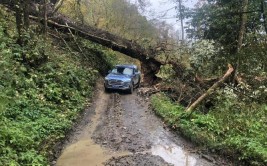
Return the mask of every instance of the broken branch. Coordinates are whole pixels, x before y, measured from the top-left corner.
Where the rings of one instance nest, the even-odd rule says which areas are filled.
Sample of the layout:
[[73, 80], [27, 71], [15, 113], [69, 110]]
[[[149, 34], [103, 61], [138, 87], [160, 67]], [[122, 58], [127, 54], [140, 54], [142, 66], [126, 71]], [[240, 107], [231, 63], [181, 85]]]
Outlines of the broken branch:
[[224, 75], [219, 81], [215, 83], [203, 94], [194, 102], [186, 109], [186, 112], [190, 112], [192, 113], [195, 108], [207, 97], [214, 92], [216, 88], [220, 86], [232, 73], [234, 70], [231, 64], [228, 64], [228, 69], [226, 73]]

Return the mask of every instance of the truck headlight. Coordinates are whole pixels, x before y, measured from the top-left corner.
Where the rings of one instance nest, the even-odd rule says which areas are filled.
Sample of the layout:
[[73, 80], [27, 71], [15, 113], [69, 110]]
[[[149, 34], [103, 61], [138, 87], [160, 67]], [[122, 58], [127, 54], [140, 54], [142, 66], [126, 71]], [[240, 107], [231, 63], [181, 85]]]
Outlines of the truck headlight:
[[131, 80], [126, 80], [125, 82], [124, 80], [124, 85], [127, 86], [129, 86], [131, 84]]

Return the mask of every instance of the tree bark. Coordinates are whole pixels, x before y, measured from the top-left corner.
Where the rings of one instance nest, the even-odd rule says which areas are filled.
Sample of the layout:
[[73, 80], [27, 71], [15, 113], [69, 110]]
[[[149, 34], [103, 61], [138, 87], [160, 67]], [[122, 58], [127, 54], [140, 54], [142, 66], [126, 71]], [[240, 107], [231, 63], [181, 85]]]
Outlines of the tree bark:
[[43, 3], [43, 12], [42, 10], [43, 14], [43, 32], [45, 37], [47, 34], [47, 23], [48, 19], [47, 14], [48, 13], [47, 8], [47, 4], [48, 6], [47, 0], [44, 0]]
[[28, 31], [30, 25], [29, 14], [29, 8], [30, 0], [24, 0], [23, 11], [24, 25], [25, 30]]
[[195, 108], [207, 97], [215, 91], [217, 87], [219, 87], [231, 74], [234, 70], [232, 66], [233, 65], [228, 64], [228, 69], [224, 76], [217, 82], [212, 85], [209, 89], [194, 102], [186, 109], [186, 112], [188, 112], [192, 113]]
[[246, 28], [247, 18], [248, 0], [243, 0], [242, 7], [241, 17], [240, 26], [238, 38], [237, 51], [237, 53], [239, 53], [241, 49], [243, 42], [245, 32]]
[[14, 8], [15, 12], [16, 22], [16, 26], [18, 34], [18, 41], [17, 41], [19, 45], [22, 45], [23, 43], [22, 34], [23, 22], [22, 18], [23, 16], [22, 9], [22, 5], [20, 0], [16, 0], [18, 1], [14, 2], [15, 4]]
[[181, 30], [182, 34], [181, 32], [182, 36], [182, 45], [184, 41], [184, 31], [183, 18], [182, 6], [182, 2], [181, 1], [183, 0], [178, 0], [179, 2], [179, 8], [180, 16]]
[[236, 52], [238, 57], [237, 58], [237, 62], [235, 67], [234, 78], [234, 80], [236, 76], [237, 76], [240, 64], [240, 54], [239, 54], [243, 44], [244, 35], [246, 30], [247, 17], [248, 1], [249, 0], [242, 0], [241, 15], [240, 25], [238, 37], [237, 49]]
[[267, 33], [267, 28], [266, 15], [265, 13], [266, 11], [265, 12], [266, 8], [265, 2], [266, 4], [265, 0], [262, 0], [261, 3], [261, 11], [263, 19], [263, 24], [265, 31], [266, 35]]

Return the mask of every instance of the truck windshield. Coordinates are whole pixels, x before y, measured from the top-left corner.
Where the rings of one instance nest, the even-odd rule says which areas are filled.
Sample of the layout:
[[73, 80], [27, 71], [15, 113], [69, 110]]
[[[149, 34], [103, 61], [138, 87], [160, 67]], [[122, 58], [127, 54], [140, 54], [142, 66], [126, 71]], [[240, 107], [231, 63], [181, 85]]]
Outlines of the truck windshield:
[[128, 75], [132, 75], [133, 73], [133, 69], [132, 68], [128, 68], [118, 67], [119, 68], [114, 68], [112, 71], [113, 74], [119, 74]]

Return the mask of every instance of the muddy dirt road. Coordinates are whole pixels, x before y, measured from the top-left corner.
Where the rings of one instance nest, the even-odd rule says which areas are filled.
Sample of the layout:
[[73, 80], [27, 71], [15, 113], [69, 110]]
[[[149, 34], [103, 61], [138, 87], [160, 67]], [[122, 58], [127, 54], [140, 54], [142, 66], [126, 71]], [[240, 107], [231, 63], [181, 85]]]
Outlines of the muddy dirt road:
[[98, 85], [93, 105], [85, 111], [84, 116], [80, 123], [65, 144], [62, 152], [59, 158], [54, 164], [58, 166], [98, 166], [102, 165], [111, 166], [167, 166], [171, 165], [178, 166], [205, 166], [222, 165], [221, 162], [215, 160], [209, 156], [196, 153], [197, 150], [192, 145], [165, 128], [162, 122], [149, 108], [149, 103], [135, 93], [131, 95], [127, 94], [114, 92], [110, 93], [104, 93], [102, 85]]

